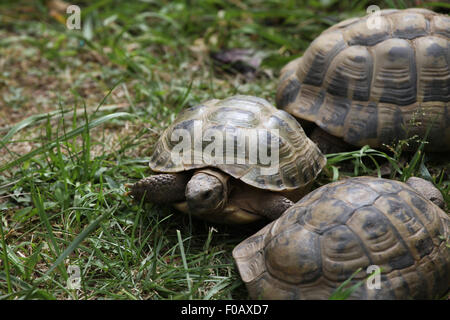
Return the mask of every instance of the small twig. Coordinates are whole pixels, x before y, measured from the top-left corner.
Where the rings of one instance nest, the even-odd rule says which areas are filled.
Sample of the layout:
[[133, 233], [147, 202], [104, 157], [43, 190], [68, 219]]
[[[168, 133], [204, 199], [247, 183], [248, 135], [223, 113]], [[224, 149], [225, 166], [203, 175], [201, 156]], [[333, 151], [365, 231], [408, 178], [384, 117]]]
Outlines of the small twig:
[[29, 195], [32, 193], [20, 193], [18, 194], [10, 194], [3, 196], [0, 197], [0, 200], [6, 198], [16, 196]]

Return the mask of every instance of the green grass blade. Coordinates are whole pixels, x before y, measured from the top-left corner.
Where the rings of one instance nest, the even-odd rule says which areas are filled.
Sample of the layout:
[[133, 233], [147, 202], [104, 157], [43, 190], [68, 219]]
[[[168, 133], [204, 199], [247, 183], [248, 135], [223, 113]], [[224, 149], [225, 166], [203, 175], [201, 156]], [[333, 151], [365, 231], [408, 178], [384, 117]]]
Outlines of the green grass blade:
[[88, 235], [94, 231], [101, 222], [103, 220], [116, 210], [118, 205], [117, 205], [110, 210], [104, 213], [88, 225], [71, 243], [58, 257], [53, 264], [45, 274], [47, 276], [57, 267], [63, 262], [65, 258], [75, 250]]
[[[59, 255], [59, 249], [56, 238], [53, 232], [53, 230], [48, 218], [47, 213], [45, 210], [42, 198], [38, 189], [36, 188], [32, 179], [30, 179], [31, 193], [32, 200], [37, 210], [39, 216], [46, 229], [48, 238], [49, 238], [52, 245], [51, 248], [55, 256]], [[61, 273], [65, 276], [67, 276], [65, 269], [60, 268]]]
[[3, 230], [3, 223], [0, 219], [0, 225], [1, 239], [3, 251], [3, 256], [4, 260], [3, 261], [4, 267], [5, 279], [7, 283], [8, 293], [12, 293], [12, 288], [10, 275], [9, 266], [8, 252]]
[[192, 291], [192, 285], [191, 283], [192, 281], [189, 274], [186, 256], [184, 251], [184, 247], [181, 235], [180, 230], [176, 230], [177, 234], [177, 237], [181, 255], [183, 266], [186, 272], [186, 279], [189, 292], [189, 298], [192, 299], [192, 294], [191, 289]]
[[[0, 141], [0, 148], [3, 148], [8, 142], [11, 137], [21, 130], [35, 123], [49, 118], [61, 113], [61, 110], [52, 111], [52, 112], [36, 115], [31, 116], [21, 121], [12, 127], [11, 128], [6, 135], [4, 135], [2, 139]], [[71, 111], [65, 109], [64, 113], [69, 112]]]
[[358, 268], [354, 273], [337, 288], [329, 298], [329, 300], [344, 300], [348, 298], [364, 281], [365, 280], [362, 280], [358, 282], [354, 285], [349, 288], [345, 289], [345, 288], [358, 273], [362, 271], [362, 268]]
[[[38, 155], [56, 146], [58, 142], [55, 140], [49, 143], [48, 143], [43, 146], [36, 149], [12, 161], [7, 164], [0, 167], [0, 173], [10, 168], [21, 164], [37, 155]], [[103, 124], [104, 123], [113, 119], [123, 117], [131, 117], [135, 115], [124, 112], [117, 112], [119, 113], [110, 114], [96, 119], [90, 122], [88, 125], [89, 130]], [[74, 130], [70, 131], [66, 134], [59, 137], [58, 138], [59, 141], [65, 141], [81, 134], [86, 131], [86, 126], [82, 125]]]

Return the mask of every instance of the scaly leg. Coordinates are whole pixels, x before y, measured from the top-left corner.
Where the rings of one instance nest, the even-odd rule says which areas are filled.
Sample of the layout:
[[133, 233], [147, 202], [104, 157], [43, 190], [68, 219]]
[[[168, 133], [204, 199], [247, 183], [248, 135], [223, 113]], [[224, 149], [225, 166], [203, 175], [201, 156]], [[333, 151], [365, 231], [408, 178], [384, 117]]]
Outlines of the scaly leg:
[[132, 185], [129, 185], [130, 191], [126, 193], [138, 201], [141, 201], [144, 196], [145, 196], [144, 202], [150, 202], [158, 204], [171, 204], [177, 202], [185, 201], [185, 189], [188, 182], [191, 177], [191, 174], [185, 173], [177, 173], [173, 174], [158, 174], [144, 178]]

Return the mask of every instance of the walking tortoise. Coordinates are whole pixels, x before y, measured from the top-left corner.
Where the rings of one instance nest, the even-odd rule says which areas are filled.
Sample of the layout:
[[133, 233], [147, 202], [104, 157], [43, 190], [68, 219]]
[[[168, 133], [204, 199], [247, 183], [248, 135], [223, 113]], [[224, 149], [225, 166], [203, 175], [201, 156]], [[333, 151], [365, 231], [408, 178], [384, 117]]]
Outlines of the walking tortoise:
[[[384, 147], [409, 138], [427, 139], [426, 149], [430, 151], [450, 151], [450, 17], [424, 9], [412, 8], [403, 10], [382, 10], [376, 15], [347, 19], [329, 28], [314, 40], [302, 56], [292, 61], [282, 69], [276, 99], [277, 106], [295, 116], [311, 137], [325, 153], [340, 151], [339, 140], [354, 146]], [[307, 126], [315, 123], [315, 129], [310, 135]], [[409, 149], [415, 148], [417, 144], [411, 141]]]
[[[349, 299], [430, 299], [441, 298], [450, 287], [450, 251], [448, 247], [450, 222], [446, 213], [420, 193], [432, 198], [442, 198], [441, 193], [429, 182], [415, 177], [405, 183], [375, 177], [356, 177], [325, 185], [308, 194], [277, 219], [238, 245], [232, 252], [240, 273], [252, 299], [328, 299], [343, 282], [348, 279], [361, 267], [361, 272], [357, 273], [349, 285], [364, 281], [351, 295]], [[366, 285], [367, 270], [372, 265], [381, 269], [379, 289]]]
[[[185, 110], [179, 114], [174, 123], [165, 130], [157, 142], [149, 164], [153, 171], [159, 173], [143, 179], [130, 186], [129, 194], [137, 200], [143, 199], [151, 203], [173, 204], [178, 210], [212, 222], [232, 224], [249, 223], [264, 217], [272, 220], [278, 217], [307, 191], [311, 183], [318, 175], [327, 161], [318, 148], [305, 134], [298, 122], [289, 114], [276, 108], [262, 98], [238, 95], [222, 100], [215, 99]], [[180, 137], [184, 131], [188, 137], [182, 138], [190, 140], [184, 150], [187, 157], [179, 156]], [[210, 148], [213, 138], [219, 147], [212, 153]], [[270, 155], [270, 161], [262, 161], [262, 151]], [[225, 157], [217, 157], [222, 150]], [[258, 140], [251, 140], [252, 134]]]

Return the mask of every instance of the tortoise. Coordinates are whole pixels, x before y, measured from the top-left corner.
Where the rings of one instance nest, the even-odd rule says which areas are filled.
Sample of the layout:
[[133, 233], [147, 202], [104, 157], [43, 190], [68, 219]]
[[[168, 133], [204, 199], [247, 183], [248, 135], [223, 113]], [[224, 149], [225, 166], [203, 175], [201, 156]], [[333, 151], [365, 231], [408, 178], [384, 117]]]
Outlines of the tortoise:
[[450, 287], [450, 256], [448, 247], [450, 220], [443, 210], [424, 196], [443, 199], [439, 191], [428, 181], [418, 178], [412, 178], [405, 183], [376, 177], [363, 176], [343, 180], [325, 185], [308, 194], [285, 212], [282, 216], [239, 244], [232, 252], [241, 276], [247, 287], [250, 295], [254, 299], [328, 299], [342, 283], [356, 273], [349, 286], [367, 278], [367, 271], [380, 269], [378, 289], [374, 278], [370, 278], [350, 295], [349, 299], [429, 299], [442, 297]]
[[[276, 97], [276, 106], [296, 116], [312, 140], [318, 143], [325, 153], [334, 152], [353, 146], [360, 147], [366, 145], [383, 148], [394, 145], [400, 140], [411, 140], [406, 149], [411, 151], [418, 145], [412, 140], [427, 139], [426, 151], [450, 151], [450, 17], [424, 9], [412, 8], [403, 10], [382, 10], [375, 16], [368, 15], [364, 17], [347, 19], [327, 29], [313, 41], [302, 56], [288, 63], [281, 71]], [[339, 140], [346, 143], [340, 145]]]
[[[149, 164], [152, 171], [159, 173], [143, 179], [130, 186], [129, 194], [135, 199], [160, 204], [172, 204], [180, 211], [211, 222], [230, 224], [241, 224], [253, 222], [262, 218], [275, 219], [305, 193], [326, 163], [326, 159], [315, 144], [307, 137], [298, 122], [289, 114], [276, 108], [264, 99], [251, 96], [237, 95], [222, 100], [214, 99], [184, 110], [162, 134], [157, 142]], [[179, 146], [184, 144], [184, 149]]]

